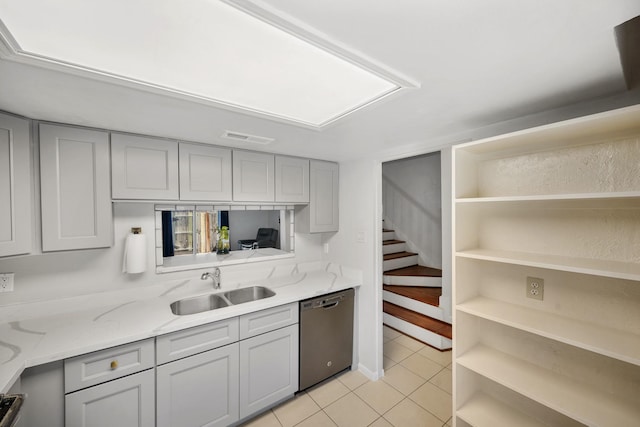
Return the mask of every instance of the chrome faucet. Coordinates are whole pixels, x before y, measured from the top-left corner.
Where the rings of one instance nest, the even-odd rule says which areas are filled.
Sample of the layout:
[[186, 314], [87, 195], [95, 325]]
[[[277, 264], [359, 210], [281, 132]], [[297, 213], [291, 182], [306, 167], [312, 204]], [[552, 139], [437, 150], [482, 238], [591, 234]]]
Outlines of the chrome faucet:
[[213, 279], [213, 285], [214, 289], [220, 289], [221, 285], [221, 273], [220, 268], [216, 267], [213, 272], [214, 273], [206, 272], [201, 275], [201, 280], [205, 280], [209, 278]]

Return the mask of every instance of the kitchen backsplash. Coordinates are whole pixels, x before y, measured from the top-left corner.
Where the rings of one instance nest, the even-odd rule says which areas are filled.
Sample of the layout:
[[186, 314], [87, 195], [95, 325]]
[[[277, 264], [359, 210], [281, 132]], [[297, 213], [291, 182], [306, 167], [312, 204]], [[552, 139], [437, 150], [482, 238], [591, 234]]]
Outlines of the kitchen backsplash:
[[[15, 276], [14, 292], [0, 294], [0, 307], [13, 304], [49, 300], [103, 292], [149, 286], [168, 281], [198, 278], [205, 269], [161, 274], [155, 274], [154, 242], [154, 205], [149, 203], [114, 203], [114, 244], [111, 248], [43, 253], [39, 252], [23, 256], [0, 258], [0, 272], [13, 272]], [[223, 284], [245, 280], [264, 278], [270, 274], [280, 274], [279, 269], [290, 269], [298, 265], [318, 263], [323, 260], [321, 234], [301, 234], [296, 234], [296, 251], [295, 258], [221, 267], [223, 278]], [[122, 264], [126, 237], [132, 227], [140, 227], [147, 236], [148, 255], [146, 272], [133, 275], [122, 273]], [[35, 242], [34, 247], [40, 247], [39, 242]]]

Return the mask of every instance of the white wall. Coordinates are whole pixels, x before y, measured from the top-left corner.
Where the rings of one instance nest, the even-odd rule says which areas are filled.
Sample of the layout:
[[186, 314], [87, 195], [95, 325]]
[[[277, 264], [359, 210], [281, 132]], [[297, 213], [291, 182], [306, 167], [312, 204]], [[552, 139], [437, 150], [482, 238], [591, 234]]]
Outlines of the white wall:
[[[375, 243], [381, 240], [381, 202], [378, 196], [380, 190], [381, 168], [379, 161], [368, 159], [345, 162], [340, 164], [339, 198], [340, 214], [340, 231], [333, 234], [326, 233], [324, 237], [329, 246], [329, 253], [325, 256], [326, 260], [362, 270], [364, 284], [358, 289], [356, 326], [358, 361], [360, 369], [371, 378], [378, 378], [382, 373], [382, 321], [381, 276], [378, 268], [381, 249], [377, 250]], [[358, 241], [358, 233], [363, 233], [364, 241]]]
[[419, 253], [421, 265], [442, 269], [441, 163], [441, 157], [439, 151], [420, 156], [383, 163], [382, 171], [383, 216], [386, 228], [394, 228], [399, 239], [407, 241], [410, 250]]

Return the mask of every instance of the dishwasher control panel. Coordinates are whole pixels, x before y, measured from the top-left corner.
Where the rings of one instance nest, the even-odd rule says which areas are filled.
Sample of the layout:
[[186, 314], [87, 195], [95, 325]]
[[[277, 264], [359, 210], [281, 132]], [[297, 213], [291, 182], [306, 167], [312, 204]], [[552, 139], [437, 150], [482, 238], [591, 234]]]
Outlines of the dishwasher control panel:
[[335, 306], [345, 299], [345, 295], [343, 292], [342, 294], [331, 296], [324, 298], [319, 298], [312, 300], [303, 301], [301, 304], [301, 309], [308, 309], [326, 307], [331, 307]]

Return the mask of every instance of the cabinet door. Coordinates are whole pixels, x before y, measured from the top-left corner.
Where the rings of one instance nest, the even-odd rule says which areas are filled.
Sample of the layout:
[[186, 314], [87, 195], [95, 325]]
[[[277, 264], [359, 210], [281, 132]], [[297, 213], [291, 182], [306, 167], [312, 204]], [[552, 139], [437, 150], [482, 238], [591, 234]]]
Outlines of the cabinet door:
[[155, 427], [154, 376], [154, 370], [148, 370], [143, 372], [84, 389], [65, 396], [65, 427]]
[[23, 372], [20, 378], [21, 392], [28, 396], [23, 405], [19, 422], [16, 427], [65, 427], [64, 419], [65, 405], [63, 361], [57, 361], [28, 368]]
[[111, 141], [112, 171], [112, 198], [118, 199], [178, 200], [178, 143], [173, 141], [119, 134], [112, 134]]
[[254, 152], [242, 151], [233, 150], [233, 201], [240, 201], [273, 202], [275, 199], [274, 176], [274, 155]]
[[30, 253], [32, 240], [31, 235], [31, 174], [29, 121], [0, 113], [0, 256], [5, 256]]
[[241, 341], [240, 346], [240, 417], [244, 418], [261, 410], [295, 393], [298, 388], [298, 323], [284, 328]]
[[112, 210], [109, 180], [109, 134], [105, 132], [52, 125], [40, 124], [40, 162], [42, 229], [42, 251], [50, 251], [107, 247], [112, 246]]
[[282, 156], [275, 156], [275, 200], [278, 202], [309, 203], [309, 160], [305, 159]]
[[157, 368], [157, 427], [203, 427], [226, 426], [238, 420], [238, 343], [233, 344], [168, 363]]
[[298, 208], [296, 218], [296, 230], [307, 233], [326, 232], [331, 232], [338, 231], [339, 227], [339, 189], [339, 168], [338, 164], [330, 162], [310, 160], [310, 198], [309, 205]]
[[231, 150], [222, 148], [180, 143], [179, 148], [180, 200], [201, 200], [230, 201], [232, 197]]

